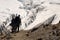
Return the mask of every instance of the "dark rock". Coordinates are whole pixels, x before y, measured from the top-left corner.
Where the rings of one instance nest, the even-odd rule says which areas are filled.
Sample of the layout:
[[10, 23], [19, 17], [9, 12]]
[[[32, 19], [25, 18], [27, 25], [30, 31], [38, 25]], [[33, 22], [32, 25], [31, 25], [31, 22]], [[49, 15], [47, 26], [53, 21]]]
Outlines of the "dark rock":
[[40, 40], [42, 40], [42, 38], [37, 39]]
[[39, 28], [35, 28], [30, 31], [33, 32], [37, 30]]

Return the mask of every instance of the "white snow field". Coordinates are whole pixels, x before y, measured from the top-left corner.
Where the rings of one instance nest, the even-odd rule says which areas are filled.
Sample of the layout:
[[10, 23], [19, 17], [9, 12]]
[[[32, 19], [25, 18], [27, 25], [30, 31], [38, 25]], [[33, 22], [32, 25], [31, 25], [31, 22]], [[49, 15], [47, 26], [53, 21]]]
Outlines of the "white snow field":
[[60, 3], [60, 0], [49, 0], [49, 2], [54, 3]]
[[[40, 17], [36, 16], [37, 17], [34, 22], [29, 25], [28, 25], [28, 27], [23, 27], [24, 28], [24, 30], [29, 30], [36, 27], [38, 27], [39, 25], [44, 24], [45, 22], [49, 24], [50, 21], [52, 21], [52, 23], [51, 24], [56, 24], [59, 23], [60, 20], [60, 8], [59, 7], [60, 7], [60, 5], [58, 3], [60, 3], [59, 0], [56, 0], [54, 1], [54, 0], [51, 1], [49, 0], [46, 1], [45, 0], [40, 0], [38, 1], [38, 0], [35, 0], [33, 2], [34, 7], [35, 5], [39, 5], [40, 4], [40, 6], [45, 7], [45, 10], [48, 10], [44, 12], [44, 10], [41, 11], [40, 13], [39, 13], [40, 15], [39, 15]], [[23, 3], [25, 6], [30, 6], [30, 5], [26, 5], [31, 3], [28, 3], [25, 0], [26, 4]], [[45, 14], [47, 17], [45, 17], [44, 15], [42, 15], [42, 13]], [[52, 2], [53, 4], [49, 4], [50, 2]], [[47, 13], [49, 13], [48, 16], [47, 16]], [[51, 19], [54, 17], [54, 20]], [[43, 4], [40, 3], [43, 2]], [[52, 13], [50, 13], [52, 11]], [[54, 14], [54, 16], [52, 14]], [[57, 15], [55, 16], [55, 14]], [[50, 17], [49, 15], [51, 15]], [[47, 18], [46, 20], [45, 18]], [[49, 21], [48, 19], [50, 19]], [[39, 1], [41, 1], [39, 2]], [[51, 10], [49, 11], [49, 10]], [[41, 12], [43, 12], [41, 13]], [[47, 12], [45, 13], [45, 12]], [[41, 16], [43, 16], [41, 17]], [[40, 19], [40, 18], [42, 18]], [[47, 20], [47, 22], [46, 21]], [[30, 0], [29, 0], [30, 1]], [[37, 3], [38, 2], [38, 3]], [[35, 3], [35, 4], [34, 4]], [[36, 9], [35, 9], [36, 10]], [[55, 16], [55, 17], [54, 16]], [[43, 19], [43, 20], [42, 20]], [[38, 26], [37, 25], [38, 25]]]
[[54, 12], [56, 15], [52, 23], [52, 24], [56, 24], [59, 23], [60, 19], [60, 5], [56, 4], [51, 4], [51, 6], [49, 8], [54, 11]]
[[39, 27], [40, 25], [44, 24], [45, 25], [51, 23], [53, 19], [55, 16], [55, 14], [50, 14], [53, 13], [53, 12], [49, 10], [50, 11], [44, 11], [40, 13], [37, 14], [36, 19], [33, 23], [31, 23], [28, 27], [24, 28], [24, 30], [28, 30]]
[[[60, 21], [60, 0], [0, 0], [0, 24], [2, 24], [3, 22], [5, 22], [8, 17], [10, 19], [11, 14], [18, 14], [21, 15], [22, 25], [21, 25], [20, 30], [29, 30], [38, 26], [37, 25], [40, 26], [41, 24], [49, 24], [50, 22], [51, 24], [57, 24]], [[10, 26], [8, 26], [7, 28], [10, 28]], [[9, 25], [10, 22], [7, 25]], [[30, 18], [33, 17], [33, 18]], [[43, 9], [43, 10], [42, 10]], [[53, 18], [54, 18], [54, 19]], [[32, 21], [32, 22], [31, 21]], [[51, 22], [52, 22], [52, 23]], [[9, 29], [10, 30], [10, 29]]]

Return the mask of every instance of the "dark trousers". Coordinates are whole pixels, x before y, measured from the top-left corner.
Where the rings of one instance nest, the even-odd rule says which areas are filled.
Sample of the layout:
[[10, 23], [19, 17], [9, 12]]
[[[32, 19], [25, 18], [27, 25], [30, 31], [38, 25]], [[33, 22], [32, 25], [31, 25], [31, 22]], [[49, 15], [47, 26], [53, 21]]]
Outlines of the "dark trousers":
[[16, 32], [16, 26], [13, 26], [12, 28], [12, 32]]
[[12, 28], [12, 32], [17, 32], [15, 31], [19, 32], [19, 26], [13, 26]]
[[19, 27], [18, 25], [17, 30], [19, 33]]

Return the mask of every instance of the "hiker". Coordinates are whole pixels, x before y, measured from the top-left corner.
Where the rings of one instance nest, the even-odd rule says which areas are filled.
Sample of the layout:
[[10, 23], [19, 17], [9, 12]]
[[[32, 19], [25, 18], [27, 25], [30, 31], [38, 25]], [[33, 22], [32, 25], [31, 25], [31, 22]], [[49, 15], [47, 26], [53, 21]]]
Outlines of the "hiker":
[[15, 29], [13, 30], [17, 30], [18, 33], [19, 31], [19, 27], [21, 24], [21, 20], [20, 15], [19, 15], [15, 17], [15, 22], [14, 20], [15, 24]]
[[[16, 30], [17, 30], [17, 32], [19, 32], [19, 27], [21, 23], [21, 18], [20, 18], [20, 15], [16, 16], [15, 18], [13, 18], [10, 25], [12, 26], [12, 32], [16, 32]], [[18, 29], [18, 30], [17, 30]]]
[[14, 32], [14, 27], [15, 21], [14, 23], [15, 17], [14, 13], [12, 16], [12, 19], [10, 25], [12, 28], [12, 32]]

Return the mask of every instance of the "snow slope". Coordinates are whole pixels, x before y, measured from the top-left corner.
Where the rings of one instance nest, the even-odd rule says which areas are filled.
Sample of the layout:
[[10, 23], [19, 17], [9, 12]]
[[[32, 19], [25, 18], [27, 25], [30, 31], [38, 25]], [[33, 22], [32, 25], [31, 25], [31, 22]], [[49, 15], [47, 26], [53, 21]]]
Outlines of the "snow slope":
[[[22, 27], [21, 25], [22, 29], [27, 30], [31, 29], [35, 27], [37, 26], [35, 25], [40, 25], [46, 23], [47, 21], [48, 25], [51, 20], [52, 22], [51, 24], [57, 24], [60, 20], [60, 4], [59, 6], [60, 1], [58, 0], [0, 0], [0, 23], [4, 23], [2, 22], [6, 21], [6, 19], [10, 17], [11, 14], [17, 14], [21, 15], [22, 23]], [[29, 26], [28, 24], [31, 20], [32, 21], [33, 20], [33, 24], [32, 22]], [[52, 20], [52, 19], [55, 14], [57, 15], [55, 16], [53, 22]], [[33, 19], [33, 18], [30, 17], [35, 16], [34, 18], [36, 18], [35, 21]], [[28, 25], [27, 28], [25, 24], [26, 24]], [[51, 3], [52, 2], [52, 4], [48, 4]], [[39, 10], [42, 9], [44, 10]], [[49, 18], [50, 20], [48, 20]], [[29, 19], [29, 20], [28, 21], [28, 19]]]
[[[59, 22], [60, 19], [60, 8], [59, 7], [60, 7], [60, 5], [56, 4], [56, 3], [60, 3], [60, 1], [59, 0], [47, 0], [46, 2], [45, 0], [33, 0], [33, 4], [31, 4], [35, 6], [35, 5], [39, 5], [45, 7], [45, 9], [47, 9], [47, 10], [51, 10], [51, 11], [48, 11], [48, 13], [50, 13], [50, 14], [56, 14], [56, 16], [54, 17], [54, 20], [52, 21], [52, 24], [57, 24]], [[28, 27], [26, 27], [26, 29], [23, 30], [28, 30], [31, 29], [37, 26], [35, 26], [39, 24], [39, 25], [44, 23], [44, 21], [46, 21], [47, 20], [48, 21], [47, 19], [49, 19], [50, 18], [50, 16], [46, 16], [49, 17], [49, 18], [47, 18], [46, 20], [44, 20], [46, 17], [42, 15], [42, 19], [40, 19], [40, 21], [36, 21], [39, 20], [39, 18], [41, 18], [41, 13], [39, 13], [40, 14], [39, 16], [40, 16], [38, 19], [36, 18], [36, 20], [30, 25]], [[26, 2], [26, 4], [24, 4], [25, 6], [29, 6], [29, 5], [26, 5], [31, 3]], [[47, 12], [46, 13], [42, 11], [41, 12], [47, 15], [46, 13], [47, 13]], [[51, 2], [55, 4], [49, 4]], [[52, 13], [49, 12], [53, 11]], [[40, 3], [43, 2], [43, 4]], [[36, 24], [36, 25], [33, 25]], [[44, 19], [42, 20], [42, 19]], [[35, 22], [37, 22], [35, 23]], [[26, 1], [26, 0], [25, 0]], [[29, 1], [30, 1], [30, 0]], [[44, 17], [45, 17], [45, 18]], [[40, 22], [41, 21], [41, 22]]]
[[5, 11], [6, 9], [12, 12], [16, 12], [20, 4], [23, 5], [21, 3], [16, 0], [0, 0], [0, 11]]
[[49, 0], [49, 2], [54, 3], [60, 3], [60, 0]]
[[[7, 17], [8, 19], [11, 14], [20, 14], [22, 19], [25, 15], [26, 16], [26, 11], [23, 9], [19, 9], [20, 6], [22, 6], [24, 5], [20, 2], [16, 0], [0, 0], [0, 20], [3, 20], [1, 21], [0, 22], [2, 22], [3, 24], [4, 20], [6, 20]], [[24, 12], [25, 14], [23, 14]]]
[[[60, 1], [58, 0], [54, 0], [56, 1], [52, 0], [53, 3], [51, 4], [50, 5], [48, 9], [53, 10], [53, 11], [56, 15], [52, 23], [52, 24], [56, 24], [59, 23], [60, 19], [60, 4], [59, 6]], [[55, 2], [55, 3], [54, 4], [54, 2]]]
[[43, 11], [42, 13], [38, 13], [36, 17], [36, 20], [34, 22], [24, 29], [24, 30], [28, 30], [39, 27], [40, 25], [45, 24], [45, 25], [50, 23], [50, 21], [51, 23], [53, 19], [55, 15], [56, 14], [50, 14], [54, 12], [51, 11], [49, 10], [47, 11]]

